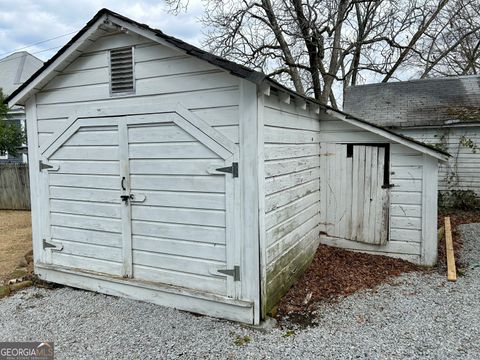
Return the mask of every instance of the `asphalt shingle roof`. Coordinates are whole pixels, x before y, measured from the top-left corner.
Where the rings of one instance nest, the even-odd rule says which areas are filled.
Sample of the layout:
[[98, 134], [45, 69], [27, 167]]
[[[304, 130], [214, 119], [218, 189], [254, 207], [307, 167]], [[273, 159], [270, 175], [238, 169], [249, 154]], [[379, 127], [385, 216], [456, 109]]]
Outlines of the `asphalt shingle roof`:
[[467, 76], [387, 83], [373, 84], [351, 87], [347, 88], [344, 103], [345, 111], [370, 121], [379, 125], [394, 128], [401, 128], [417, 126], [440, 126], [480, 122], [480, 75]]

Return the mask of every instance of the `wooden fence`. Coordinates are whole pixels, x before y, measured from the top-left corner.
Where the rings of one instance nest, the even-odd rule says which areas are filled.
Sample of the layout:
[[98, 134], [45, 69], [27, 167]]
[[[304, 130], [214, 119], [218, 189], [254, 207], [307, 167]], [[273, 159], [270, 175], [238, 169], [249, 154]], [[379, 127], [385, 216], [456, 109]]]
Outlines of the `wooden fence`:
[[30, 196], [29, 179], [28, 164], [0, 164], [0, 209], [5, 210], [26, 210], [30, 209]]

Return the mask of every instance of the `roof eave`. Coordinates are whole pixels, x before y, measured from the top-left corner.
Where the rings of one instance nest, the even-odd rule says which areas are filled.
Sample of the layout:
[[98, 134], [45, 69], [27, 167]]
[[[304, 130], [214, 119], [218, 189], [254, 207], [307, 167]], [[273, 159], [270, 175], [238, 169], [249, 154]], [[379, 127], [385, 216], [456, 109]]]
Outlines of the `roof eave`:
[[328, 114], [340, 120], [348, 122], [355, 126], [360, 127], [368, 131], [373, 132], [407, 146], [423, 153], [425, 153], [443, 162], [447, 162], [451, 154], [432, 148], [426, 144], [407, 137], [385, 128], [371, 123], [362, 119], [357, 118], [345, 112], [320, 103], [316, 100], [299, 94], [272, 79], [268, 78], [262, 83], [274, 87], [281, 91], [285, 91], [295, 98], [296, 98], [318, 107], [323, 110]]
[[57, 67], [67, 60], [69, 56], [79, 48], [91, 34], [97, 30], [99, 26], [107, 17], [107, 13], [105, 9], [102, 9], [68, 42], [63, 47], [26, 81], [4, 100], [4, 103], [8, 104], [9, 108], [15, 105], [25, 105], [25, 101], [35, 92], [36, 88], [48, 75], [53, 73]]
[[480, 126], [480, 121], [465, 121], [461, 122], [457, 122], [446, 124], [445, 123], [439, 124], [426, 124], [414, 125], [416, 124], [409, 125], [397, 126], [393, 125], [388, 127], [390, 127], [400, 129], [426, 129], [443, 128], [464, 127], [476, 127]]
[[426, 144], [396, 133], [392, 131], [368, 122], [338, 110], [330, 109], [326, 112], [332, 116], [368, 131], [376, 133], [388, 139], [390, 139], [413, 149], [429, 155], [443, 162], [447, 162], [451, 155], [446, 152], [432, 148]]

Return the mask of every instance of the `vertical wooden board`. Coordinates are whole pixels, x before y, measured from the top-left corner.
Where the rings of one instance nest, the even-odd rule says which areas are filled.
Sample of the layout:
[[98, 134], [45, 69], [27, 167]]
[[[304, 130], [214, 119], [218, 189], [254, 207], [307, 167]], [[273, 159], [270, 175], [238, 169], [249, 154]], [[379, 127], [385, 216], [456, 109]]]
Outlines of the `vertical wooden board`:
[[345, 178], [346, 182], [345, 195], [345, 207], [346, 211], [345, 216], [346, 216], [345, 223], [345, 239], [352, 239], [352, 209], [353, 203], [352, 199], [353, 189], [352, 190], [353, 184], [353, 158], [351, 157], [346, 159], [346, 171]]
[[258, 240], [259, 264], [259, 288], [252, 290], [260, 295], [255, 296], [254, 323], [259, 323], [262, 315], [266, 313], [266, 301], [261, 301], [266, 298], [267, 279], [266, 270], [267, 266], [266, 255], [266, 209], [265, 186], [265, 176], [266, 178], [265, 164], [264, 143], [265, 97], [262, 91], [257, 91], [257, 119], [256, 123], [257, 139], [257, 150], [258, 171], [257, 175], [258, 193], [258, 216], [259, 214], [258, 222], [259, 242]]
[[[228, 269], [233, 269], [235, 265], [240, 264], [240, 259], [236, 258], [240, 256], [239, 243], [240, 239], [236, 238], [238, 223], [235, 219], [237, 217], [236, 211], [239, 207], [240, 196], [238, 191], [238, 186], [235, 186], [235, 178], [234, 178], [228, 174], [225, 177], [226, 197], [225, 195], [226, 203], [226, 265]], [[227, 296], [233, 298], [237, 297], [241, 294], [236, 291], [236, 285], [231, 276], [226, 278], [227, 292]], [[239, 161], [232, 158], [226, 160], [225, 165], [226, 167], [234, 161]]]
[[377, 154], [377, 172], [376, 174], [377, 182], [379, 185], [377, 191], [377, 204], [374, 217], [376, 226], [375, 227], [375, 243], [377, 244], [381, 242], [382, 224], [383, 202], [385, 189], [382, 188], [383, 182], [383, 174], [381, 169], [384, 167], [384, 152], [382, 149], [378, 149]]
[[328, 144], [327, 150], [328, 154], [328, 161], [327, 190], [328, 194], [327, 209], [327, 234], [335, 234], [335, 220], [336, 216], [335, 213], [336, 209], [336, 205], [335, 182], [336, 182], [335, 175], [335, 144]]
[[450, 217], [445, 217], [445, 236], [447, 264], [447, 277], [449, 281], [456, 281], [457, 276], [456, 275], [456, 269], [454, 255], [454, 251], [452, 238], [451, 227]]
[[359, 210], [358, 193], [361, 189], [359, 186], [359, 175], [360, 171], [359, 169], [360, 165], [359, 156], [359, 147], [354, 145], [353, 150], [353, 155], [352, 160], [353, 158], [352, 175], [352, 197], [351, 195], [352, 203], [352, 215], [350, 233], [350, 240], [357, 240], [357, 235], [358, 219], [359, 221], [358, 214]]
[[38, 126], [37, 115], [36, 96], [32, 96], [27, 100], [25, 108], [26, 110], [26, 129], [29, 143], [28, 150], [28, 162], [30, 177], [30, 198], [32, 221], [32, 229], [33, 251], [34, 261], [35, 265], [42, 262], [45, 262], [42, 246], [41, 212], [46, 210], [44, 206], [41, 206], [40, 197], [39, 166], [38, 141]]
[[[379, 237], [377, 242], [375, 243], [380, 244], [384, 244], [388, 241], [389, 225], [389, 213], [390, 215], [389, 206], [390, 208], [389, 197], [390, 189], [383, 189], [380, 185], [381, 191], [379, 190], [381, 195], [380, 199], [382, 200], [378, 202], [377, 217], [377, 221], [380, 225], [380, 229], [378, 229], [377, 233]], [[378, 182], [383, 185], [384, 177], [384, 169], [387, 164], [385, 162], [385, 148], [379, 148], [378, 165]]]
[[328, 174], [327, 169], [327, 165], [328, 157], [326, 156], [327, 152], [327, 143], [320, 143], [320, 203], [320, 232], [326, 232], [327, 230], [326, 221], [327, 223], [327, 214], [326, 210], [327, 206], [327, 176]]
[[237, 230], [236, 244], [238, 265], [241, 265], [242, 279], [237, 284], [237, 297], [252, 299], [258, 304], [260, 278], [259, 267], [259, 195], [258, 188], [259, 166], [258, 151], [259, 137], [257, 124], [258, 112], [257, 89], [256, 85], [246, 80], [240, 80], [240, 96], [239, 100], [240, 126], [239, 130], [240, 140], [239, 168], [240, 177], [235, 180], [237, 187], [235, 205], [241, 214], [236, 218]]
[[333, 207], [332, 220], [334, 225], [332, 229], [335, 236], [339, 236], [339, 224], [341, 208], [341, 185], [340, 181], [341, 163], [340, 165], [341, 160], [340, 158], [341, 154], [340, 152], [341, 148], [336, 144], [331, 144], [332, 151], [334, 154], [332, 157], [333, 161], [331, 161], [331, 170], [333, 174], [333, 178], [331, 183], [333, 196]]
[[[40, 171], [39, 177], [40, 191], [40, 201], [43, 205], [43, 209], [41, 218], [42, 230], [42, 237], [47, 241], [51, 241], [51, 217], [50, 187], [50, 175], [48, 170]], [[52, 263], [52, 249], [44, 249], [45, 257], [45, 263]]]
[[324, 189], [325, 203], [324, 209], [325, 209], [324, 217], [325, 221], [325, 230], [328, 234], [330, 230], [329, 221], [329, 214], [330, 192], [330, 163], [331, 159], [328, 154], [329, 154], [329, 148], [330, 148], [328, 143], [325, 143], [324, 155], [325, 159], [325, 185]]
[[383, 189], [381, 189], [381, 185], [378, 181], [378, 152], [379, 148], [377, 147], [372, 148], [371, 159], [372, 159], [371, 166], [372, 171], [371, 174], [371, 192], [370, 199], [371, 197], [370, 206], [368, 223], [369, 225], [369, 233], [368, 237], [372, 243], [376, 243], [376, 229], [379, 227], [376, 221], [376, 213], [378, 204], [377, 204], [379, 197], [379, 191]]
[[[130, 202], [121, 204], [122, 224], [122, 276], [131, 278], [133, 275], [132, 235], [131, 227], [132, 217], [132, 211]], [[131, 187], [129, 163], [129, 130], [124, 117], [118, 125], [118, 134], [120, 175], [121, 187], [125, 186], [125, 191], [122, 187], [122, 195], [129, 195], [131, 192]]]
[[364, 208], [365, 198], [365, 165], [366, 161], [365, 157], [366, 153], [366, 146], [354, 146], [354, 158], [355, 156], [355, 149], [357, 150], [358, 164], [358, 187], [357, 194], [355, 194], [357, 201], [357, 213], [353, 213], [353, 217], [357, 217], [357, 226], [354, 230], [355, 234], [355, 239], [358, 241], [363, 241], [363, 229], [365, 225], [363, 221]]
[[363, 209], [363, 222], [362, 236], [363, 242], [372, 243], [373, 241], [370, 237], [370, 230], [372, 224], [369, 222], [370, 218], [370, 205], [372, 201], [371, 195], [371, 191], [372, 173], [376, 173], [376, 168], [372, 168], [372, 154], [373, 150], [372, 146], [365, 146], [365, 159], [364, 182], [364, 188], [363, 192], [364, 196]]
[[340, 167], [339, 176], [337, 179], [337, 182], [339, 186], [339, 200], [337, 208], [337, 223], [338, 229], [337, 236], [345, 239], [346, 233], [347, 208], [346, 205], [346, 193], [347, 181], [346, 177], [347, 173], [347, 150], [346, 152], [347, 145], [343, 144], [336, 144], [336, 159], [337, 167]]

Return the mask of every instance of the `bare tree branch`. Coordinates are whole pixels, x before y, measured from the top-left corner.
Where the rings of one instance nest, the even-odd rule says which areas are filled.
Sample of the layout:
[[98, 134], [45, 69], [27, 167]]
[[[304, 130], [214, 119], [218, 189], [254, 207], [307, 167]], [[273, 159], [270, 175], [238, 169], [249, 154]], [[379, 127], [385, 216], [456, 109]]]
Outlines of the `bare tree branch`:
[[[345, 87], [358, 84], [365, 81], [389, 81], [395, 79], [409, 78], [414, 74], [421, 77], [461, 74], [474, 74], [480, 72], [480, 1], [474, 0], [204, 0], [205, 10], [202, 20], [206, 30], [205, 46], [215, 53], [243, 64], [261, 70], [286, 86], [292, 87], [299, 93], [314, 97], [323, 103], [337, 106], [337, 98]], [[175, 14], [188, 8], [188, 0], [165, 0]]]

